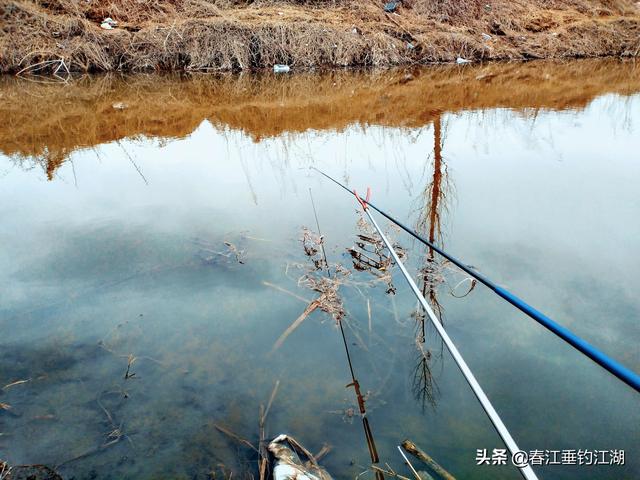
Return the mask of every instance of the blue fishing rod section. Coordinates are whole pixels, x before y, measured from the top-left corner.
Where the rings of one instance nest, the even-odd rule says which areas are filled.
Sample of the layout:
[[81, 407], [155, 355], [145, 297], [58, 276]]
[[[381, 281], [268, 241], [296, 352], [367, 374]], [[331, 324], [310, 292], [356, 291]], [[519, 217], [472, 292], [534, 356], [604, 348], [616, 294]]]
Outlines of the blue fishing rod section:
[[[512, 293], [496, 284], [435, 245], [412, 229], [377, 207], [373, 203], [366, 201], [368, 205], [409, 234], [422, 243], [435, 251], [494, 292], [502, 298], [536, 321], [618, 378], [640, 393], [640, 376], [617, 361], [611, 358], [565, 327], [559, 324]], [[315, 167], [310, 167], [351, 194], [356, 195], [351, 189]]]

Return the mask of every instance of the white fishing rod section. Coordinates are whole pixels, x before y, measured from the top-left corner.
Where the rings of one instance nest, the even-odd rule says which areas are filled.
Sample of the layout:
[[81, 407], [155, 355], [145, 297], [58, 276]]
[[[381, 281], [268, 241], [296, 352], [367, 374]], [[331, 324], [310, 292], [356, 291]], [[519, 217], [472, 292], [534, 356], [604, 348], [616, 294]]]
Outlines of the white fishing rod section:
[[[445, 344], [448, 350], [483, 408], [513, 457], [520, 449], [504, 424], [460, 353], [412, 278], [393, 247], [369, 211], [367, 204], [369, 196], [369, 190], [367, 194], [367, 200], [362, 200], [354, 190], [355, 196], [380, 236], [409, 285]], [[537, 476], [529, 465], [523, 466], [513, 465], [518, 468], [523, 477], [528, 480], [537, 480]]]

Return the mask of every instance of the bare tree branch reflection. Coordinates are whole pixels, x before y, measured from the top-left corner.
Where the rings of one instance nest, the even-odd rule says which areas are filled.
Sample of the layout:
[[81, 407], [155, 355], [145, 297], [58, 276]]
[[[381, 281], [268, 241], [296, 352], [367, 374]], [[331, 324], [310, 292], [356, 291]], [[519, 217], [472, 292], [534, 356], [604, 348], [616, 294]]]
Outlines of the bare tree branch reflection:
[[[449, 203], [453, 199], [454, 191], [449, 175], [447, 166], [442, 156], [443, 142], [441, 113], [437, 112], [433, 120], [434, 132], [434, 145], [433, 150], [432, 173], [420, 197], [421, 203], [415, 229], [421, 234], [426, 235], [431, 243], [443, 243], [442, 217], [449, 212]], [[426, 313], [422, 307], [418, 305], [414, 314], [416, 321], [417, 334], [415, 343], [418, 351], [417, 363], [413, 371], [412, 390], [414, 396], [421, 404], [423, 411], [428, 404], [435, 409], [439, 390], [432, 374], [433, 362], [434, 358], [442, 359], [443, 346], [441, 342], [439, 354], [435, 357], [430, 349], [426, 345]], [[422, 283], [422, 293], [432, 307], [441, 323], [443, 319], [443, 309], [438, 297], [438, 286], [445, 282], [442, 260], [436, 258], [434, 249], [429, 248], [426, 253], [423, 264], [418, 273], [419, 278]]]

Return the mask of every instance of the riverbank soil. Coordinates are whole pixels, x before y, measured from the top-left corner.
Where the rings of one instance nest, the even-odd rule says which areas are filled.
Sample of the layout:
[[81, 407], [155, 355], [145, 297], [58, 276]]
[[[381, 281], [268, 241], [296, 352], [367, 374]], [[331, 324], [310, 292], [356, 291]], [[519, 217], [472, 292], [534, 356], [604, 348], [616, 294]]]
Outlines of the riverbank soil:
[[[640, 3], [629, 0], [392, 0], [386, 2], [375, 0], [295, 1], [169, 0], [146, 1], [136, 0], [86, 0], [0, 1], [0, 72], [30, 72], [182, 70], [197, 71], [271, 68], [275, 64], [285, 64], [302, 69], [343, 66], [383, 66], [455, 61], [459, 58], [474, 60], [496, 60], [611, 56], [634, 57], [640, 55]], [[100, 26], [107, 17], [117, 21], [115, 28], [107, 29]]]

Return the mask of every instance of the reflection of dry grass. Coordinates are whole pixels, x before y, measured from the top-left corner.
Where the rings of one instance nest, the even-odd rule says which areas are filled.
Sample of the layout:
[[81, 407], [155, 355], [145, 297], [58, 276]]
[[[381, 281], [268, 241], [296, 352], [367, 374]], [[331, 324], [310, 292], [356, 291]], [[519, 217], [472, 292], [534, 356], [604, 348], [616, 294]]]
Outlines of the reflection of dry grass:
[[596, 96], [608, 92], [630, 94], [640, 90], [639, 68], [631, 63], [585, 60], [568, 63], [540, 62], [501, 65], [493, 64], [463, 68], [448, 66], [378, 73], [352, 72], [335, 72], [322, 75], [304, 74], [286, 77], [269, 75], [247, 76], [213, 76], [197, 75], [187, 78], [168, 75], [121, 77], [113, 75], [81, 78], [65, 85], [40, 84], [12, 78], [0, 78], [0, 117], [4, 120], [0, 125], [0, 151], [17, 158], [38, 157], [49, 175], [75, 150], [127, 138], [149, 137], [164, 138], [181, 138], [187, 136], [204, 120], [209, 120], [215, 127], [242, 130], [257, 140], [292, 132], [333, 129], [342, 130], [353, 124], [416, 128], [431, 123], [440, 112], [502, 107], [527, 110], [581, 108]]
[[[638, 11], [632, 0], [413, 0], [406, 0], [395, 15], [384, 14], [381, 2], [348, 0], [263, 0], [256, 2], [245, 0], [160, 0], [152, 2], [129, 0], [55, 0], [44, 2], [14, 0], [6, 2], [0, 16], [3, 25], [0, 38], [0, 71], [17, 71], [27, 66], [49, 61], [51, 69], [63, 58], [68, 68], [77, 70], [222, 69], [246, 69], [286, 63], [301, 67], [361, 65], [388, 65], [432, 61], [452, 61], [458, 56], [498, 59], [638, 54]], [[100, 21], [108, 15], [121, 23], [116, 30], [106, 31], [99, 28]]]

